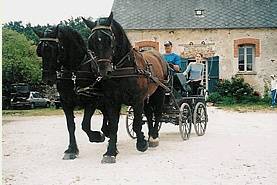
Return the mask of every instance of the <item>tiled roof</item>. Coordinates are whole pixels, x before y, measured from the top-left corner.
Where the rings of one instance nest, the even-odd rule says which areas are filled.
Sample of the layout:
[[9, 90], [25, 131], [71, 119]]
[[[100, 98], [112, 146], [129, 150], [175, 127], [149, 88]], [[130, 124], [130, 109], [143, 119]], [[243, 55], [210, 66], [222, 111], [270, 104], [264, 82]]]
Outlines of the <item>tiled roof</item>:
[[[115, 0], [112, 9], [114, 15], [114, 19], [118, 21], [122, 25], [124, 29], [167, 29], [190, 28], [277, 28], [277, 0]], [[195, 10], [204, 10], [202, 16], [196, 16]]]

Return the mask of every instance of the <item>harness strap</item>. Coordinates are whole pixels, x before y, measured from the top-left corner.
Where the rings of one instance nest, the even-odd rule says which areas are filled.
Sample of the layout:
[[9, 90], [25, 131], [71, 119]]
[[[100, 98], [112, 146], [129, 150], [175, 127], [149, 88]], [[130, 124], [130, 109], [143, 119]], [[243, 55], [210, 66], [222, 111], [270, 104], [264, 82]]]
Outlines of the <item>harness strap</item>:
[[[114, 71], [112, 71], [111, 75], [108, 75], [112, 78], [120, 78], [135, 77], [144, 76], [163, 88], [168, 92], [172, 91], [156, 77], [154, 76], [153, 75], [152, 69], [151, 67], [152, 65], [146, 60], [145, 59], [141, 53], [139, 53], [143, 59], [144, 62], [146, 66], [146, 69], [141, 69], [137, 68], [137, 65], [135, 61], [135, 67], [116, 68]], [[117, 67], [123, 65], [126, 58], [133, 50], [132, 50], [126, 54], [120, 61], [117, 65]], [[165, 82], [167, 82], [167, 80], [162, 81]], [[134, 50], [135, 52], [137, 51], [135, 50]]]
[[59, 39], [57, 38], [40, 38], [40, 41], [53, 41], [59, 43]]
[[57, 72], [57, 79], [62, 80], [72, 80], [73, 76], [74, 73], [74, 78], [77, 80], [83, 80], [90, 81], [93, 79], [91, 78], [96, 78], [95, 74], [87, 71], [79, 71], [73, 72], [65, 70], [60, 70], [62, 71]]
[[91, 30], [92, 33], [93, 31], [101, 29], [112, 30], [111, 26], [103, 26], [99, 25], [94, 28], [92, 29]]
[[132, 50], [130, 50], [121, 60], [117, 63], [115, 67], [119, 68], [123, 66], [126, 62], [125, 58], [126, 59], [128, 56], [129, 58]]
[[148, 77], [154, 82], [163, 88], [168, 92], [172, 91], [164, 84], [156, 77], [152, 76]]
[[87, 87], [82, 88], [78, 87], [77, 87], [75, 91], [76, 91], [76, 94], [87, 96], [92, 97], [92, 95], [95, 96], [103, 96], [103, 93], [99, 91], [100, 90], [94, 88], [95, 85], [100, 81], [101, 81], [102, 77], [97, 77], [94, 83], [91, 85]]

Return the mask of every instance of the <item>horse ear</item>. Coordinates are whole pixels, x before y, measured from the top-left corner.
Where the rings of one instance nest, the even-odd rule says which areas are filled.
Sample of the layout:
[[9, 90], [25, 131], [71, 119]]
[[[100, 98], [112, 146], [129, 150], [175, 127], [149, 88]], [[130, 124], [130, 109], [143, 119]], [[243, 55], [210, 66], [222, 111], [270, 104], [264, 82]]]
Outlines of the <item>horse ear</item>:
[[43, 36], [43, 32], [37, 30], [33, 28], [32, 27], [33, 32], [40, 38], [44, 37]]
[[113, 12], [111, 12], [108, 18], [109, 24], [111, 24], [113, 19]]
[[96, 25], [96, 23], [86, 19], [83, 17], [82, 18], [87, 27], [90, 27], [88, 28], [93, 29]]
[[55, 30], [55, 34], [58, 39], [59, 34], [58, 36], [59, 32], [59, 25], [57, 25]]

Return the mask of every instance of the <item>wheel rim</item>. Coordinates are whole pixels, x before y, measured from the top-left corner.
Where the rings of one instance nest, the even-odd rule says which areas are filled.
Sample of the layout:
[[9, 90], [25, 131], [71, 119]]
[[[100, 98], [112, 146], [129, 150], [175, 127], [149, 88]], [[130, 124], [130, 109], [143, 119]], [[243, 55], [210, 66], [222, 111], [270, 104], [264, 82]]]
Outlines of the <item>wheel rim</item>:
[[183, 103], [180, 108], [179, 121], [179, 128], [182, 139], [185, 140], [189, 139], [191, 131], [191, 124], [192, 120], [191, 111], [189, 104], [185, 103]]
[[206, 109], [205, 105], [201, 102], [198, 102], [195, 108], [193, 118], [194, 116], [194, 125], [195, 131], [198, 136], [200, 136], [204, 135], [206, 130], [207, 124], [207, 116]]
[[133, 139], [137, 138], [136, 137], [136, 134], [133, 129], [133, 122], [134, 118], [133, 109], [132, 107], [129, 107], [127, 111], [126, 122], [126, 129], [129, 136]]

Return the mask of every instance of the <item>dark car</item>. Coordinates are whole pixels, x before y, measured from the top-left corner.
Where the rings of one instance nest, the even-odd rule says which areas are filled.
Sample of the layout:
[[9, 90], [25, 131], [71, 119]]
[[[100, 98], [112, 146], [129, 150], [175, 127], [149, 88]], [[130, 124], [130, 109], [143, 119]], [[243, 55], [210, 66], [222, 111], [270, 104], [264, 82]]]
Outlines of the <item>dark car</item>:
[[4, 109], [8, 109], [12, 108], [11, 105], [11, 99], [14, 97], [24, 97], [29, 95], [30, 91], [30, 86], [28, 84], [24, 83], [16, 83], [12, 84], [6, 84], [2, 86], [2, 108]]
[[31, 91], [26, 95], [18, 94], [17, 94], [13, 96], [11, 100], [11, 104], [10, 104], [12, 108], [29, 108], [33, 109], [37, 107], [50, 107], [50, 100], [46, 98], [43, 97], [39, 92]]
[[61, 106], [60, 95], [58, 94], [54, 96], [54, 105], [56, 109], [59, 109]]

